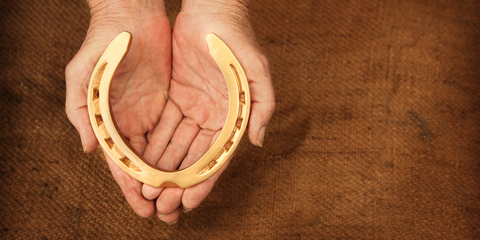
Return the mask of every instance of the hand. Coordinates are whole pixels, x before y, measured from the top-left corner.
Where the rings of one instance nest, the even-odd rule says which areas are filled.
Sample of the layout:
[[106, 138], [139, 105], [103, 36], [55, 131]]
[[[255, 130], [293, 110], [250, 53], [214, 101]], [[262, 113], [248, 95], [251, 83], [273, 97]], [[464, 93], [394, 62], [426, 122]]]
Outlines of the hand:
[[[130, 31], [133, 36], [132, 44], [129, 52], [117, 69], [110, 88], [110, 98], [112, 113], [116, 120], [119, 129], [136, 151], [142, 154], [149, 144], [148, 140], [158, 123], [165, 106], [171, 77], [171, 26], [165, 12], [163, 1], [155, 1], [148, 4], [143, 1], [104, 1], [89, 1], [92, 17], [85, 41], [76, 55], [66, 68], [66, 79], [67, 87], [66, 110], [69, 119], [80, 134], [84, 151], [88, 153], [94, 152], [98, 144], [90, 124], [87, 108], [87, 92], [90, 76], [97, 61], [110, 42], [122, 31]], [[143, 217], [151, 217], [155, 212], [155, 205], [153, 201], [146, 200], [141, 194], [142, 183], [134, 179], [121, 170], [109, 157], [105, 155], [112, 173], [122, 190], [127, 200], [136, 213]]]
[[[205, 153], [221, 131], [226, 119], [229, 98], [225, 80], [218, 67], [209, 53], [205, 38], [208, 33], [214, 33], [222, 39], [233, 52], [244, 69], [249, 82], [252, 102], [250, 118], [248, 128], [248, 136], [253, 145], [262, 146], [264, 140], [265, 128], [275, 109], [274, 91], [272, 86], [268, 61], [257, 43], [248, 18], [248, 9], [244, 4], [237, 1], [225, 1], [221, 4], [207, 1], [195, 1], [183, 0], [182, 9], [176, 19], [173, 33], [172, 44], [173, 57], [172, 74], [168, 103], [161, 117], [159, 128], [155, 130], [145, 151], [145, 157], [152, 159], [156, 156], [161, 156], [151, 163], [162, 169], [167, 170], [183, 169], [191, 165]], [[143, 195], [148, 199], [156, 199], [157, 216], [160, 220], [171, 223], [177, 220], [179, 216], [179, 207], [186, 211], [196, 208], [205, 198], [212, 189], [215, 182], [228, 164], [228, 161], [217, 173], [201, 183], [186, 189], [176, 188], [155, 188], [148, 185], [143, 185]]]

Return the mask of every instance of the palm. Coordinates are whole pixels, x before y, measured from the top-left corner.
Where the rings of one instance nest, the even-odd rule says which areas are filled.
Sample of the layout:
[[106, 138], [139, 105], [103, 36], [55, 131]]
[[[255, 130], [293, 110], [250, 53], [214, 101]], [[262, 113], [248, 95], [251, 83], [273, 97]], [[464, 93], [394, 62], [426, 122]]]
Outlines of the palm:
[[[81, 49], [69, 65], [68, 71], [73, 77], [66, 84], [76, 84], [85, 86], [85, 91], [67, 91], [67, 109], [74, 109], [69, 114], [71, 119], [86, 118], [86, 86], [88, 82], [88, 73], [110, 41], [122, 31], [130, 31], [133, 36], [132, 44], [129, 51], [117, 69], [110, 88], [110, 100], [113, 115], [116, 120], [119, 129], [136, 151], [142, 154], [148, 145], [148, 136], [152, 133], [158, 122], [166, 104], [167, 94], [171, 77], [171, 29], [169, 19], [165, 16], [155, 16], [137, 20], [139, 21], [134, 23], [124, 22], [102, 22], [91, 25]], [[142, 197], [141, 190], [142, 184], [125, 173], [106, 156], [112, 173], [125, 195], [127, 200], [135, 211], [142, 216], [151, 216], [155, 209], [154, 204]], [[90, 139], [86, 143], [89, 152], [93, 151], [98, 143], [94, 142]], [[81, 127], [87, 131], [91, 131], [91, 127]], [[80, 124], [87, 122], [81, 119]], [[88, 134], [93, 138], [93, 133]]]
[[169, 42], [170, 34], [168, 31], [158, 31], [165, 29], [169, 30], [171, 26], [158, 26], [158, 24], [151, 29], [133, 29], [132, 35], [134, 36], [132, 44], [129, 52], [118, 68], [114, 77], [110, 90], [110, 99], [112, 110], [119, 128], [122, 133], [139, 152], [142, 153], [147, 143], [145, 135], [152, 131], [158, 122], [166, 102], [169, 85], [171, 68], [170, 70], [171, 55]]
[[[132, 28], [134, 38], [129, 52], [116, 71], [110, 90], [110, 99], [113, 113], [119, 129], [138, 153], [143, 154], [148, 144], [148, 137], [153, 131], [158, 123], [166, 102], [170, 79], [171, 67], [170, 24], [167, 18], [162, 19], [156, 19], [152, 25], [144, 24], [139, 28]], [[131, 206], [140, 214], [144, 211], [146, 216], [150, 215], [154, 208], [153, 203], [145, 201], [141, 194], [142, 184], [125, 173], [106, 156], [113, 175], [119, 184]]]
[[179, 14], [175, 26], [172, 43], [173, 56], [172, 73], [172, 79], [170, 93], [171, 98], [180, 108], [185, 117], [193, 120], [201, 129], [208, 130], [215, 133], [221, 130], [225, 120], [228, 108], [228, 90], [222, 74], [213, 59], [210, 55], [207, 46], [205, 38], [208, 33], [213, 32], [221, 36], [224, 35], [217, 31], [223, 27], [213, 24], [205, 24], [194, 20], [195, 17], [185, 14]]
[[[165, 170], [172, 170], [186, 168], [197, 160], [200, 156], [204, 154], [224, 124], [228, 108], [228, 93], [226, 83], [221, 72], [209, 54], [205, 40], [205, 36], [209, 33], [202, 29], [190, 31], [198, 26], [189, 16], [184, 16], [181, 12], [176, 20], [172, 41], [173, 60], [172, 65], [172, 79], [170, 83], [169, 98], [168, 103], [159, 125], [165, 127], [154, 134], [151, 140], [156, 144], [146, 148], [145, 156], [160, 156], [154, 164]], [[189, 197], [188, 193], [190, 188], [185, 190], [178, 188], [157, 189], [144, 185], [144, 196], [149, 199], [157, 198], [157, 208], [158, 212], [170, 213], [181, 204], [182, 200]], [[200, 203], [213, 186], [213, 181], [208, 180], [193, 187], [197, 189], [205, 189], [200, 197], [193, 190], [193, 201]], [[169, 216], [159, 215], [160, 219], [170, 222], [178, 217], [178, 212]]]
[[[211, 14], [194, 15], [181, 12], [177, 17], [172, 38], [172, 52], [173, 56], [172, 69], [172, 79], [170, 83], [169, 98], [164, 114], [166, 119], [162, 116], [160, 123], [165, 125], [162, 132], [157, 132], [152, 139], [156, 146], [162, 146], [161, 152], [147, 147], [146, 153], [148, 157], [153, 152], [161, 156], [155, 165], [166, 170], [184, 169], [194, 163], [205, 153], [221, 131], [226, 119], [229, 99], [227, 86], [223, 75], [212, 57], [210, 56], [205, 37], [210, 33], [216, 33], [231, 49], [245, 69], [250, 72], [250, 76], [254, 76], [260, 73], [265, 74], [265, 64], [254, 64], [259, 63], [258, 57], [264, 57], [256, 42], [248, 22], [241, 22], [236, 18]], [[160, 219], [167, 222], [175, 220], [178, 216], [177, 207], [182, 204], [186, 208], [191, 209], [197, 207], [211, 190], [216, 180], [228, 164], [210, 178], [201, 183], [186, 189], [173, 188], [157, 189], [144, 185], [143, 191], [145, 198], [152, 199], [157, 198], [157, 211], [171, 214], [159, 215]], [[256, 96], [252, 96], [253, 101]]]

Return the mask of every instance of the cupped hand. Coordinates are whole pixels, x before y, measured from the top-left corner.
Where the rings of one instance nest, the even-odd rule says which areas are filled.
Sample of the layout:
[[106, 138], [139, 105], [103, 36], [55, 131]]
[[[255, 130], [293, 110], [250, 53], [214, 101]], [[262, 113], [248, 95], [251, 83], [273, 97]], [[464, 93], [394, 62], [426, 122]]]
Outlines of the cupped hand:
[[[90, 76], [98, 59], [111, 41], [121, 32], [128, 31], [132, 33], [133, 39], [130, 50], [117, 69], [110, 88], [110, 104], [119, 129], [136, 151], [142, 154], [149, 145], [148, 138], [153, 132], [166, 105], [167, 97], [171, 75], [171, 26], [165, 12], [165, 7], [161, 1], [153, 2], [148, 4], [144, 1], [97, 1], [91, 0], [89, 4], [91, 9], [92, 17], [86, 38], [79, 51], [66, 68], [67, 97], [66, 102], [66, 112], [69, 119], [80, 134], [84, 151], [88, 153], [93, 152], [98, 147], [98, 142], [90, 125], [87, 108], [87, 92]], [[141, 191], [143, 184], [122, 171], [109, 157], [105, 155], [113, 175], [123, 192], [126, 199], [137, 214], [143, 217], [151, 217], [155, 212], [155, 203], [144, 198]]]
[[[205, 1], [194, 1], [184, 0], [182, 4], [182, 10], [176, 18], [172, 40], [172, 51], [173, 55], [172, 76], [169, 93], [169, 98], [160, 120], [159, 126], [149, 138], [149, 145], [145, 148], [144, 158], [155, 159], [151, 163], [164, 170], [173, 170], [186, 168], [199, 159], [208, 149], [220, 132], [226, 119], [229, 99], [226, 82], [220, 70], [209, 53], [205, 38], [209, 33], [213, 33], [220, 37], [229, 47], [242, 65], [248, 79], [251, 93], [251, 112], [247, 130], [250, 141], [256, 146], [263, 146], [266, 127], [275, 107], [274, 91], [271, 80], [268, 60], [260, 48], [256, 40], [249, 21], [248, 10], [244, 4], [237, 1], [226, 1], [222, 4], [217, 3], [212, 5]], [[150, 199], [156, 199], [157, 216], [163, 221], [171, 223], [177, 220], [179, 216], [179, 208], [186, 212], [197, 207], [205, 198], [212, 189], [215, 182], [228, 164], [228, 161], [219, 171], [203, 182], [185, 189], [177, 188], [155, 188], [145, 184], [142, 191], [145, 198]]]

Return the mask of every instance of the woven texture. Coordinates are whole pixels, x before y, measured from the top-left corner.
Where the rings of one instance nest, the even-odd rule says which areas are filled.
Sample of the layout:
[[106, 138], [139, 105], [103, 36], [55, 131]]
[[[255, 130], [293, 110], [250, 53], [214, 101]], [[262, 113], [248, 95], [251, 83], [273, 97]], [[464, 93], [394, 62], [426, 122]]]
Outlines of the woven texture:
[[[258, 239], [473, 239], [480, 236], [480, 2], [473, 0], [444, 1], [426, 0], [387, 1], [311, 0], [296, 1], [280, 0], [252, 1], [250, 8], [252, 24], [260, 44], [270, 60], [277, 101], [276, 111], [268, 127], [264, 148], [256, 148], [243, 139], [236, 156], [202, 206], [187, 214], [182, 214], [177, 224], [170, 227], [154, 218], [142, 219], [129, 207], [99, 152], [88, 155], [83, 154], [79, 136], [64, 114], [65, 88], [64, 69], [80, 47], [89, 24], [89, 10], [84, 0], [25, 0], [0, 2], [0, 66], [1, 72], [0, 105], [0, 238], [11, 239], [121, 238], [226, 239], [252, 238]], [[166, 1], [171, 21], [180, 9], [180, 1]]]

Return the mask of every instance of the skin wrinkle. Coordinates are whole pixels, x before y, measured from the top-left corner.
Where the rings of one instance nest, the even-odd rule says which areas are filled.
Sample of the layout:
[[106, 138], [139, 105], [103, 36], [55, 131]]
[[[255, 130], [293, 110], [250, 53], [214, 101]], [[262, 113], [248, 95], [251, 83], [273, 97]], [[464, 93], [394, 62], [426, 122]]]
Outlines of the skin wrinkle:
[[[210, 86], [223, 96], [223, 97], [227, 99], [229, 98], [228, 93], [228, 88], [225, 81], [223, 81], [213, 80], [215, 81], [210, 81], [208, 82]], [[222, 79], [224, 80], [223, 75], [222, 73], [221, 75], [221, 71], [215, 63], [215, 68], [219, 70], [217, 71], [220, 72], [221, 77], [218, 76], [218, 75], [214, 77], [209, 77], [207, 76], [208, 79]], [[221, 86], [224, 84], [220, 84], [220, 82], [225, 83], [225, 88], [223, 89], [218, 89], [223, 87]], [[211, 66], [213, 65], [203, 56], [202, 56], [210, 65]], [[213, 85], [212, 82], [215, 83], [219, 83], [215, 85], [219, 87], [218, 88]], [[205, 65], [201, 64], [203, 65], [201, 66], [205, 68]], [[205, 72], [207, 72], [206, 69]], [[227, 94], [224, 93], [226, 92]], [[208, 81], [207, 79], [206, 81]], [[207, 87], [208, 89], [208, 86]], [[225, 90], [227, 91], [224, 91]]]
[[[206, 84], [199, 84], [202, 86], [208, 90], [208, 91], [205, 91], [203, 88], [202, 91], [209, 96], [212, 96], [211, 91], [209, 91], [209, 87], [210, 86], [218, 92], [222, 93], [217, 88], [213, 87], [213, 86], [212, 82], [216, 82], [218, 81], [211, 81], [210, 79], [214, 79], [214, 77], [209, 77], [206, 70], [205, 66], [202, 62], [202, 68], [204, 69], [204, 73], [206, 77], [204, 77], [200, 74], [194, 68], [190, 68], [195, 74], [203, 80]], [[198, 89], [200, 88], [196, 87], [194, 88]], [[195, 82], [197, 82], [196, 80]]]
[[[187, 63], [187, 67], [195, 74], [201, 78], [204, 82], [210, 83], [207, 79], [203, 77], [203, 75], [199, 74], [199, 72], [195, 70], [195, 68], [187, 61], [183, 58], [182, 57], [183, 62]], [[204, 75], [208, 78], [205, 68], [202, 61], [200, 61], [204, 70]], [[199, 50], [196, 50], [196, 49], [192, 44], [187, 42], [187, 44], [188, 44], [197, 51], [200, 52], [200, 56], [203, 56]], [[211, 95], [210, 92], [205, 92], [206, 91], [202, 89], [202, 91], [204, 91], [207, 95]], [[193, 84], [187, 86], [195, 87], [196, 89], [200, 89], [200, 88], [193, 86]], [[180, 83], [174, 78], [172, 78], [172, 80], [178, 83]], [[200, 86], [204, 86], [205, 85], [199, 84]], [[187, 81], [191, 83], [194, 81]], [[179, 64], [183, 66], [185, 64]], [[181, 84], [185, 86], [187, 85], [183, 84]], [[177, 42], [176, 38], [175, 41], [176, 42]], [[172, 75], [173, 77], [173, 72]]]
[[[220, 71], [219, 67], [215, 64], [212, 64], [211, 59], [206, 57], [199, 49], [191, 43], [187, 41], [186, 44], [188, 44], [192, 49], [198, 53], [197, 58], [198, 56], [201, 57], [207, 63], [208, 63], [211, 68], [212, 66], [219, 71]], [[204, 71], [203, 71], [206, 77], [207, 78], [203, 78], [201, 74], [199, 74], [199, 72], [195, 70], [194, 66], [183, 58], [184, 62], [187, 62], [189, 69], [191, 69], [195, 74], [199, 76], [211, 85], [212, 85], [210, 80], [209, 82], [208, 79], [213, 79], [209, 77], [208, 76], [207, 71], [204, 69], [207, 69], [204, 64], [204, 61], [199, 61], [201, 64]], [[178, 45], [176, 38], [175, 37], [175, 41], [177, 44]], [[217, 81], [213, 81], [214, 83], [219, 82]], [[221, 91], [217, 91], [221, 93], [223, 92]], [[210, 93], [207, 94], [211, 95]]]
[[[191, 144], [185, 144], [188, 146], [185, 146], [184, 142], [182, 142], [186, 140], [183, 138], [179, 138], [181, 139], [176, 139], [169, 144], [168, 149], [172, 150], [172, 148], [176, 152], [186, 152], [180, 156], [181, 157], [175, 155], [172, 157], [183, 159], [188, 155], [188, 152], [190, 148]], [[177, 166], [174, 166], [170, 168], [168, 167], [169, 162], [163, 161], [161, 161], [163, 157], [163, 156], [158, 160], [156, 165], [159, 167], [163, 167], [163, 169], [178, 169], [181, 163], [181, 161], [179, 162]], [[192, 142], [193, 142], [200, 131], [201, 130], [197, 127], [199, 126], [192, 126], [196, 129], [196, 133], [192, 138]], [[192, 125], [185, 121], [181, 122], [188, 125], [186, 126], [190, 126]]]
[[[224, 125], [224, 121], [226, 117], [227, 116], [220, 115], [219, 111], [220, 109], [224, 110], [224, 108], [222, 108], [219, 104], [223, 101], [219, 100], [217, 101], [213, 100], [213, 97], [211, 97], [215, 106], [215, 116], [219, 116], [222, 118], [220, 119], [217, 117], [216, 119], [215, 117], [216, 121], [215, 125], [219, 125], [222, 126]], [[220, 97], [222, 97], [228, 101], [229, 101], [229, 95], [225, 96], [222, 92], [218, 92], [220, 93]], [[227, 111], [228, 113], [228, 109], [227, 107]], [[227, 93], [228, 94], [228, 90]]]
[[[130, 81], [123, 81], [124, 87], [120, 88], [120, 89], [124, 90], [119, 93], [115, 93], [119, 95], [122, 97], [112, 102], [114, 106], [124, 101], [132, 101], [136, 103], [134, 105], [140, 105], [142, 104], [140, 103], [145, 101], [142, 99], [147, 99], [151, 95], [157, 95], [159, 91], [157, 90], [159, 89], [151, 90], [151, 92], [147, 92], [142, 95], [140, 95], [138, 99], [134, 100], [130, 99], [126, 99], [125, 96], [127, 95], [126, 92], [131, 91], [139, 91], [142, 86], [149, 83], [150, 81], [154, 81], [155, 77], [156, 76], [151, 76], [153, 77], [143, 78], [135, 78], [135, 80], [141, 83], [133, 90], [131, 90], [129, 86], [128, 88], [127, 86]], [[125, 78], [129, 79], [132, 79], [132, 74], [130, 74]], [[143, 73], [148, 71], [148, 69], [142, 69]], [[135, 70], [138, 66], [138, 61], [137, 63], [134, 67]], [[120, 78], [122, 77], [120, 76], [116, 76]], [[149, 89], [148, 87], [147, 90]]]
[[[101, 12], [100, 17], [107, 19], [113, 19], [120, 20], [118, 19], [131, 20], [123, 22], [133, 22], [134, 18], [129, 16], [135, 15], [143, 17], [150, 13], [150, 12], [157, 13], [160, 11], [160, 13], [165, 12], [164, 4], [157, 5], [156, 2], [150, 2], [141, 4], [143, 7], [134, 6], [127, 1], [110, 1], [107, 3], [103, 1], [88, 1], [92, 18], [98, 15], [97, 13]], [[115, 18], [120, 15], [124, 18]], [[111, 8], [110, 6], [115, 6], [115, 8]], [[139, 10], [143, 10], [140, 12], [135, 12]], [[160, 9], [156, 7], [160, 5]]]
[[[185, 87], [191, 88], [195, 90], [195, 89], [199, 90], [207, 96], [209, 96], [209, 100], [210, 98], [211, 100], [210, 93], [205, 91], [201, 89], [196, 88], [196, 87], [189, 84], [184, 84], [180, 82], [175, 80], [176, 79], [173, 79], [171, 80], [176, 82], [176, 84], [181, 85]], [[187, 111], [193, 108], [191, 107], [187, 108], [185, 108], [184, 111]], [[174, 100], [174, 98], [170, 98], [173, 100]], [[177, 103], [176, 104], [180, 107]]]
[[[162, 149], [159, 155], [161, 156], [154, 161], [151, 162], [155, 165], [156, 165], [165, 151], [167, 146], [168, 146], [169, 142], [166, 142], [166, 144], [164, 148], [160, 146], [164, 146], [160, 144], [156, 141], [152, 141], [153, 144], [161, 147], [158, 149]], [[171, 138], [175, 132], [179, 125], [180, 124], [176, 124], [175, 129], [172, 131], [170, 137], [169, 135], [170, 140]], [[181, 114], [181, 112], [178, 108], [178, 106], [174, 104], [173, 103], [169, 105], [172, 105], [177, 108], [177, 113]], [[152, 146], [148, 146], [149, 149], [152, 149]], [[178, 121], [181, 122], [182, 120]], [[160, 141], [162, 140], [161, 138]], [[174, 122], [176, 122], [175, 120]], [[155, 129], [154, 130], [155, 132]]]
[[[151, 131], [149, 127], [143, 127], [139, 126], [138, 128], [130, 128], [128, 132], [126, 131], [124, 135], [137, 135], [137, 133], [142, 133], [140, 134], [144, 135], [150, 131]], [[134, 124], [127, 122], [125, 123], [118, 123], [119, 126], [127, 125], [128, 126], [134, 125]], [[142, 122], [144, 122], [143, 120]], [[145, 125], [144, 123], [143, 125]]]
[[[218, 132], [219, 130], [216, 130], [208, 128], [202, 128], [194, 119], [190, 118], [188, 119], [191, 119], [200, 130], [205, 130], [214, 132]], [[169, 98], [169, 101], [173, 101], [172, 102], [177, 108], [181, 109], [179, 105], [177, 104], [173, 98]], [[189, 108], [184, 110], [181, 112], [185, 112], [186, 113], [190, 111], [191, 109], [193, 112], [192, 108]], [[220, 126], [220, 130], [223, 128], [223, 124], [221, 128]], [[178, 84], [182, 85], [181, 83]], [[189, 115], [191, 114], [186, 114]]]
[[[89, 109], [88, 108], [87, 106], [82, 106], [76, 109], [75, 110], [75, 111], [78, 110], [85, 108]], [[89, 124], [91, 123], [89, 122], [88, 122]]]
[[[215, 90], [217, 92], [221, 94], [219, 95], [228, 101], [229, 98], [228, 93], [228, 89], [226, 94], [225, 95], [225, 91], [220, 90], [215, 87], [210, 83], [215, 82], [213, 83], [221, 82], [217, 80], [211, 81], [210, 81], [206, 79], [200, 74], [199, 74], [191, 64], [187, 67], [203, 80], [206, 84], [204, 85], [207, 90], [211, 88]], [[213, 115], [215, 116], [219, 116], [219, 109], [223, 109], [225, 108], [221, 108], [218, 104], [222, 101], [215, 101], [215, 100], [211, 94], [211, 91], [206, 92], [202, 87], [201, 91], [211, 99], [215, 106], [214, 108], [215, 112]], [[214, 126], [223, 126], [224, 124], [224, 117], [222, 114], [222, 119], [220, 120], [216, 120], [214, 124]], [[204, 61], [200, 61], [204, 74], [208, 76], [206, 68], [203, 62]], [[212, 64], [210, 62], [208, 58], [207, 60], [204, 54], [201, 54], [199, 50], [197, 50], [202, 58], [205, 59], [208, 64]], [[189, 86], [198, 89], [193, 86], [189, 85], [191, 84], [186, 85], [179, 82], [174, 79], [171, 79], [174, 81], [179, 84], [185, 86]], [[222, 129], [222, 127], [219, 127], [219, 130], [212, 128], [205, 128], [212, 131], [216, 131], [216, 132]], [[191, 108], [187, 108], [183, 111], [189, 115], [188, 112], [190, 112]], [[214, 65], [217, 70], [220, 71], [217, 65]], [[213, 79], [213, 77], [210, 78], [206, 77], [209, 79]], [[216, 86], [220, 87], [220, 84]]]
[[[134, 99], [125, 97], [125, 93], [120, 96], [122, 97], [117, 100], [112, 101], [111, 104], [112, 105], [120, 107], [124, 107], [121, 105], [132, 105], [130, 106], [142, 105], [141, 102], [144, 101], [142, 100], [147, 98], [151, 95], [157, 95], [160, 93], [153, 91], [152, 92], [145, 94], [142, 96], [138, 96], [138, 98]], [[134, 104], [129, 104], [127, 103], [129, 102], [134, 102]], [[128, 102], [126, 103], [124, 104], [120, 104], [125, 101]], [[143, 82], [142, 84], [144, 84]], [[162, 92], [161, 94], [163, 94]]]
[[[138, 96], [138, 99], [125, 98], [126, 94], [126, 92], [131, 91], [130, 88], [124, 87], [123, 88], [122, 89], [126, 90], [121, 94], [120, 93], [121, 98], [120, 98], [116, 101], [113, 102], [114, 106], [112, 110], [112, 115], [116, 115], [113, 112], [117, 112], [118, 111], [115, 107], [116, 106], [129, 105], [133, 106], [142, 105], [142, 102], [146, 102], [142, 99], [146, 99], [151, 95], [155, 95], [159, 94], [156, 91], [152, 90], [152, 92], [144, 94], [145, 95]], [[149, 123], [150, 124], [141, 124], [143, 126], [147, 126], [146, 128], [133, 130], [130, 128], [129, 134], [133, 134], [136, 132], [140, 132], [144, 134], [153, 129], [154, 129], [154, 127], [153, 123]], [[141, 82], [140, 85], [143, 85], [153, 80], [149, 79]], [[130, 123], [126, 123], [122, 124], [122, 122], [119, 123], [120, 126], [126, 124], [127, 125], [131, 125]], [[148, 122], [147, 119], [141, 118], [142, 122], [146, 121]], [[139, 114], [133, 114], [140, 116], [145, 115], [141, 113]], [[125, 81], [124, 84], [126, 86], [128, 81]], [[126, 101], [125, 105], [120, 103], [123, 102]], [[134, 104], [131, 104], [127, 102], [134, 102]], [[132, 107], [132, 109], [137, 109], [136, 107]], [[132, 91], [138, 91], [138, 89], [134, 90]], [[131, 78], [131, 75], [127, 77]], [[148, 112], [147, 110], [147, 115], [149, 115]]]
[[[186, 124], [193, 127], [197, 132], [193, 138], [194, 140], [198, 134], [199, 133], [201, 129], [194, 121], [190, 119], [191, 121], [191, 123], [190, 123], [186, 120], [182, 121]], [[182, 145], [180, 140], [179, 142], [174, 142], [174, 145], [177, 145], [176, 150], [181, 151], [182, 149], [186, 149], [186, 155], [181, 158], [183, 159], [187, 154], [188, 156], [188, 150], [189, 150], [191, 145], [188, 145], [186, 148], [183, 143]]]
[[[182, 113], [180, 109], [177, 104], [176, 104], [172, 101], [173, 106], [177, 109], [176, 110], [175, 114], [179, 115], [180, 114], [182, 114]], [[159, 123], [161, 121], [162, 117], [162, 115], [159, 119]], [[165, 108], [162, 110], [166, 110], [165, 109], [167, 105], [168, 104], [165, 104]], [[176, 128], [175, 129], [179, 126], [178, 125], [174, 127]], [[152, 131], [153, 132], [155, 129], [152, 130]], [[169, 101], [171, 101], [170, 99]], [[178, 114], [176, 113], [180, 113]], [[174, 130], [173, 132], [175, 132]], [[163, 112], [162, 113], [163, 115]], [[181, 123], [181, 120], [180, 121]], [[168, 143], [167, 144], [168, 146]]]
[[[205, 68], [203, 65], [203, 63], [201, 63], [204, 70], [204, 73], [206, 77], [206, 78], [202, 76], [204, 75], [198, 74], [198, 73], [194, 68], [190, 67], [189, 69], [201, 79], [205, 84], [199, 84], [199, 85], [204, 87], [201, 89], [197, 87], [193, 86], [193, 84], [189, 85], [190, 86], [200, 90], [206, 94], [206, 95], [211, 96], [211, 92], [207, 90], [209, 90], [208, 85], [211, 85], [210, 82], [209, 83], [207, 74], [208, 75], [205, 70]], [[198, 81], [190, 81], [190, 83], [193, 83]]]
[[[163, 148], [165, 146], [156, 141], [151, 141], [150, 143], [147, 139], [147, 143], [150, 145], [153, 145], [153, 147]], [[167, 144], [168, 146], [168, 143]]]
[[[215, 111], [214, 116], [220, 116], [218, 111], [219, 107], [217, 103], [219, 101], [215, 101], [211, 94], [210, 88], [214, 89], [218, 93], [225, 99], [229, 100], [228, 91], [227, 89], [227, 94], [224, 93], [226, 92], [217, 88], [221, 87], [219, 83], [216, 88], [212, 83], [218, 83], [218, 80], [214, 80], [208, 81], [211, 79], [215, 79], [218, 77], [208, 77], [207, 69], [213, 66], [219, 71], [220, 71], [217, 65], [213, 65], [210, 61], [210, 59], [206, 59], [205, 54], [203, 54], [196, 48], [192, 44], [188, 42], [189, 45], [196, 51], [198, 55], [205, 60], [210, 66], [206, 68], [204, 61], [199, 61], [204, 74], [208, 78], [204, 78], [202, 74], [200, 74], [192, 64], [187, 64], [188, 68], [195, 74], [201, 78], [206, 84], [202, 85], [205, 86], [200, 90], [210, 98], [215, 105]], [[219, 125], [223, 126], [222, 120], [217, 120], [214, 125]], [[187, 86], [179, 82], [174, 79], [171, 79], [180, 85]], [[201, 89], [195, 87], [190, 84], [186, 85], [192, 87], [196, 89]], [[184, 112], [189, 112], [190, 108], [184, 110]], [[177, 39], [173, 40], [178, 44]], [[208, 91], [203, 90], [207, 89]], [[216, 130], [211, 129], [214, 131]], [[171, 74], [174, 75], [174, 73]], [[181, 59], [184, 60], [186, 59]]]
[[[82, 84], [82, 88], [83, 88], [86, 95], [88, 92], [89, 81], [87, 80], [89, 80], [92, 73], [92, 71], [90, 71], [86, 70], [86, 67], [84, 67], [84, 70], [88, 73], [85, 77], [83, 81], [84, 81], [84, 84]], [[73, 73], [76, 74], [78, 73]]]
[[[232, 2], [217, 1], [212, 5], [216, 5], [215, 9], [222, 9], [222, 13], [215, 12], [211, 11], [207, 11], [203, 8], [201, 8], [201, 13], [199, 14], [214, 14], [212, 15], [219, 14], [231, 13], [232, 15], [241, 15], [248, 18], [246, 19], [249, 20], [249, 15], [248, 4], [240, 3], [240, 5], [238, 5], [232, 6]], [[182, 2], [182, 8], [181, 13], [183, 13], [195, 15], [195, 14], [200, 15], [195, 12], [191, 13], [190, 11], [192, 11], [196, 10], [195, 6], [192, 6], [185, 10]], [[207, 4], [203, 4], [205, 5], [199, 7], [203, 7], [207, 6], [207, 9], [211, 9], [211, 7], [208, 7]], [[240, 14], [239, 13], [238, 9], [239, 11], [240, 9]], [[186, 5], [189, 3], [185, 4]]]
[[[165, 109], [165, 106], [163, 106], [160, 112], [156, 113], [154, 111], [144, 110], [147, 112], [143, 115], [148, 116], [149, 120], [145, 125], [146, 125], [148, 130], [147, 132], [153, 131], [160, 120], [162, 114]], [[164, 100], [165, 102], [166, 105], [166, 100]], [[158, 113], [158, 117], [157, 115]]]
[[[188, 113], [191, 111], [194, 111], [195, 113], [195, 109], [191, 108], [189, 109], [184, 111], [185, 113], [185, 115], [192, 115]], [[203, 130], [204, 129], [208, 129], [214, 131], [219, 131], [214, 128], [211, 128], [204, 126]], [[217, 116], [218, 115], [217, 110], [218, 109], [215, 109], [215, 113], [214, 116]], [[214, 126], [221, 125], [219, 126], [223, 126], [224, 123], [220, 123], [222, 124], [214, 124]], [[220, 129], [222, 128], [220, 127], [219, 127]], [[214, 100], [213, 102], [215, 102]]]
[[[174, 81], [176, 84], [181, 85], [185, 87], [189, 87], [191, 88], [201, 90], [197, 88], [196, 87], [189, 84], [184, 84], [174, 79], [171, 80]], [[206, 91], [200, 90], [204, 93], [209, 96], [209, 93], [205, 92]], [[178, 105], [177, 106], [181, 109], [179, 105], [176, 103], [174, 103]], [[173, 100], [175, 99], [169, 98]], [[189, 107], [188, 109], [190, 109]]]
[[[173, 101], [172, 102], [176, 107], [180, 109], [180, 112], [182, 112], [180, 106], [176, 103], [174, 99], [170, 98], [169, 101]], [[197, 127], [201, 130], [204, 128], [200, 127], [200, 126], [194, 119], [190, 118], [188, 119], [190, 119], [194, 122], [196, 126], [199, 126]], [[183, 111], [186, 112], [186, 111], [187, 110]]]

